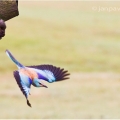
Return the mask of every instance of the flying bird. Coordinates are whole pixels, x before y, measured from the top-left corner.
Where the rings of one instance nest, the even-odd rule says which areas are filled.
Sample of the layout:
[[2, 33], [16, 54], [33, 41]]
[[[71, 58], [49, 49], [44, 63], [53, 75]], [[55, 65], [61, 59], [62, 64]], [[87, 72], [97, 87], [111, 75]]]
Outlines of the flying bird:
[[15, 70], [13, 73], [15, 79], [20, 89], [25, 97], [27, 101], [27, 105], [31, 107], [31, 105], [28, 99], [28, 95], [30, 95], [30, 89], [32, 84], [35, 87], [43, 87], [47, 88], [47, 86], [41, 81], [46, 81], [50, 83], [64, 80], [69, 79], [68, 75], [69, 76], [70, 75], [67, 70], [65, 70], [62, 68], [47, 64], [39, 65], [29, 66], [25, 66], [23, 65], [15, 59], [13, 55], [11, 54], [9, 50], [7, 50], [5, 51], [8, 57], [15, 63], [18, 68], [18, 70]]

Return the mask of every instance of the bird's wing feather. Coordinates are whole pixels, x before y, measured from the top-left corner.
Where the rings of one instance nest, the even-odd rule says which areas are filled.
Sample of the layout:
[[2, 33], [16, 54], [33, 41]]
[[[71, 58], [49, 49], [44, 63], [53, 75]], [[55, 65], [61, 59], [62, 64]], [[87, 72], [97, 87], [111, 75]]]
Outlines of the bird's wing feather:
[[28, 66], [26, 67], [33, 68], [39, 70], [41, 70], [45, 72], [45, 75], [46, 73], [48, 78], [52, 76], [54, 77], [54, 80], [52, 81], [49, 79], [47, 79], [48, 82], [52, 82], [57, 81], [55, 82], [65, 80], [70, 78], [68, 76], [70, 75], [67, 70], [61, 69], [60, 67], [52, 66], [54, 65], [50, 65], [46, 64], [48, 65], [42, 65], [32, 66]]
[[17, 83], [22, 92], [25, 96], [27, 100], [27, 104], [31, 107], [31, 105], [28, 100], [28, 96], [30, 93], [29, 94], [30, 90], [31, 83], [30, 82], [29, 87], [25, 85], [26, 84], [22, 81], [18, 71], [14, 71], [13, 73]]

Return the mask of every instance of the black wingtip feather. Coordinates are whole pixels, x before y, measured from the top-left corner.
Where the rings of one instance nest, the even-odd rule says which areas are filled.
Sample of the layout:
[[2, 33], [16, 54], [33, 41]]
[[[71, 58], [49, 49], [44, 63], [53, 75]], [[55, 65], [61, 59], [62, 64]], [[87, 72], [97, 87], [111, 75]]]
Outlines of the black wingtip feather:
[[45, 65], [31, 66], [26, 66], [29, 67], [34, 68], [42, 70], [47, 70], [51, 71], [54, 75], [56, 79], [56, 82], [59, 81], [65, 80], [70, 78], [68, 76], [71, 74], [67, 72], [69, 71], [63, 69], [63, 68], [58, 67], [51, 65], [47, 65], [43, 64]]
[[32, 107], [28, 99], [27, 100], [27, 105], [30, 107]]

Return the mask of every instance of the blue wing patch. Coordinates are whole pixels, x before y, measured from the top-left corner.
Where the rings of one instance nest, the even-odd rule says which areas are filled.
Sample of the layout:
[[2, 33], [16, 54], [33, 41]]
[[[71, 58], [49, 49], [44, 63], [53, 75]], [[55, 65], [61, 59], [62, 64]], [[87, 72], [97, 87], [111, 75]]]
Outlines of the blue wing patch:
[[68, 76], [70, 75], [67, 70], [62, 69], [62, 68], [51, 65], [38, 65], [36, 66], [26, 66], [32, 68], [33, 68], [44, 71], [46, 74], [45, 78], [46, 77], [47, 77], [47, 81], [49, 82], [60, 81], [65, 80], [70, 78]]

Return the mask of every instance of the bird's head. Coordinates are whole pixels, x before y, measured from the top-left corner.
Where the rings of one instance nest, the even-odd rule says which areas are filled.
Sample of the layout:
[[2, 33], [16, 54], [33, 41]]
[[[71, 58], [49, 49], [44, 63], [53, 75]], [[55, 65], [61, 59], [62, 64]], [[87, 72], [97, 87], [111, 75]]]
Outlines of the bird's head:
[[32, 85], [36, 87], [42, 87], [49, 88], [41, 81], [43, 80], [38, 79], [34, 79]]

